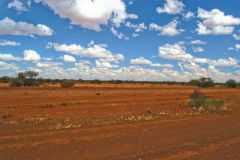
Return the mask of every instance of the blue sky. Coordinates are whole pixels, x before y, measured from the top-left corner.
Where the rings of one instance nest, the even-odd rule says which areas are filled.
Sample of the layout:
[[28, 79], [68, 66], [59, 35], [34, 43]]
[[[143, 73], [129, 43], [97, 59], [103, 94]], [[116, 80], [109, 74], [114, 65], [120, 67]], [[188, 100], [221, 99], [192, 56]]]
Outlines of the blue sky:
[[216, 1], [210, 0], [67, 0], [0, 0], [0, 75], [14, 76], [19, 72], [31, 70], [39, 72], [41, 77], [48, 78], [99, 79], [146, 80], [163, 81], [167, 80], [184, 81], [201, 77], [211, 77], [218, 82], [223, 82], [230, 78], [240, 81], [240, 13], [238, 8], [240, 1], [232, 0], [220, 0]]

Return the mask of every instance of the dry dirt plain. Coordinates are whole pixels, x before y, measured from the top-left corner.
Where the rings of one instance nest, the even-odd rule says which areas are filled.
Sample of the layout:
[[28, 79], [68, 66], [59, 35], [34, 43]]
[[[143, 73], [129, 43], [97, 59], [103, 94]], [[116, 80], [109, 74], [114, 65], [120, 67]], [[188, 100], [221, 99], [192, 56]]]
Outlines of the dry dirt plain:
[[217, 87], [210, 89], [201, 89], [209, 98], [224, 99], [227, 107], [228, 111], [222, 115], [207, 113], [202, 114], [195, 112], [186, 106], [187, 97], [195, 88], [177, 85], [170, 86], [166, 85], [138, 84], [121, 84], [117, 85], [113, 84], [92, 84], [82, 83], [73, 88], [67, 89], [63, 89], [58, 86], [45, 86], [34, 88], [19, 88], [9, 87], [5, 84], [0, 84], [0, 160], [73, 160], [175, 160], [186, 159], [201, 160], [205, 159], [216, 160], [240, 160], [240, 89], [229, 89]]

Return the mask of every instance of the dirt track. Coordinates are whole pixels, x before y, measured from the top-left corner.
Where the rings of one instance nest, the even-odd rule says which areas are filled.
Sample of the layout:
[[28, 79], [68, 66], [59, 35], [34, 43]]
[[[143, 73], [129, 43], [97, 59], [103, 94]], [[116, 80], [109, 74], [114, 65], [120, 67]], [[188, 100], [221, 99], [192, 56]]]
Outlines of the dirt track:
[[[0, 127], [0, 159], [25, 159], [38, 159], [101, 160], [145, 160], [206, 159], [220, 159], [224, 160], [229, 159], [240, 159], [240, 89], [224, 89], [222, 88], [201, 90], [210, 98], [220, 98], [224, 99], [226, 104], [231, 110], [223, 115], [211, 114], [194, 114], [185, 104], [188, 94], [193, 91], [191, 87], [174, 86], [128, 85], [110, 86], [112, 85], [98, 85], [94, 86], [80, 86], [76, 88], [66, 90], [58, 88], [19, 89], [4, 87], [0, 89], [0, 111], [1, 115], [7, 113], [11, 116], [1, 120]], [[41, 108], [45, 104], [53, 104], [52, 108]], [[65, 102], [66, 106], [61, 104]]]

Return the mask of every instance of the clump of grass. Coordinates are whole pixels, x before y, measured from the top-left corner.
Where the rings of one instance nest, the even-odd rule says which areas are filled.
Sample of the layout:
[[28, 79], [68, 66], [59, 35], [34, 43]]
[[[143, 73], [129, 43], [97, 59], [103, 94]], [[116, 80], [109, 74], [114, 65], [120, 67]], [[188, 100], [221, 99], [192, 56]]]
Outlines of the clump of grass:
[[11, 116], [11, 114], [2, 114], [2, 118], [5, 119]]
[[153, 113], [151, 112], [153, 111], [149, 108], [145, 111], [149, 114]]
[[198, 89], [195, 89], [193, 93], [189, 95], [188, 104], [190, 107], [197, 107], [204, 106], [205, 101], [207, 98], [204, 93], [200, 92]]
[[223, 114], [226, 109], [224, 107], [224, 100], [220, 99], [218, 99], [208, 100], [206, 96], [198, 90], [196, 88], [193, 93], [189, 95], [188, 104], [188, 106], [193, 107], [195, 107], [198, 111], [203, 113], [204, 112], [209, 112], [214, 113]]
[[55, 106], [52, 104], [46, 104], [41, 107], [42, 108], [51, 108]]
[[205, 106], [208, 110], [210, 112], [215, 112], [221, 114], [225, 113], [224, 112], [223, 110], [225, 109], [223, 109], [224, 105], [224, 100], [220, 99], [214, 99], [212, 100], [206, 100], [204, 106], [205, 104]]
[[63, 106], [67, 106], [68, 105], [64, 102], [63, 101], [61, 105]]
[[101, 95], [101, 93], [97, 92], [96, 95]]

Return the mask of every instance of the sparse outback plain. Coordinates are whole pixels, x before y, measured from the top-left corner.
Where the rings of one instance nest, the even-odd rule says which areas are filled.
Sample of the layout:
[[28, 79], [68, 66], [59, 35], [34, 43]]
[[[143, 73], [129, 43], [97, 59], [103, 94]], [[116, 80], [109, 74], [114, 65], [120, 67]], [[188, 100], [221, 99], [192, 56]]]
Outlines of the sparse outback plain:
[[47, 84], [39, 87], [9, 87], [8, 84], [1, 84], [0, 93], [0, 112], [1, 116], [0, 123], [0, 155], [1, 159], [54, 159], [99, 160], [148, 160], [203, 159], [240, 159], [240, 154], [238, 150], [240, 146], [240, 92], [239, 88], [226, 88], [218, 85], [214, 88], [200, 89], [201, 92], [205, 94], [208, 99], [223, 99], [225, 108], [223, 114], [207, 112], [201, 113], [195, 108], [189, 107], [187, 103], [189, 96], [196, 87], [178, 85], [154, 84], [104, 84], [77, 83], [73, 88], [61, 88], [59, 84], [51, 85]]

